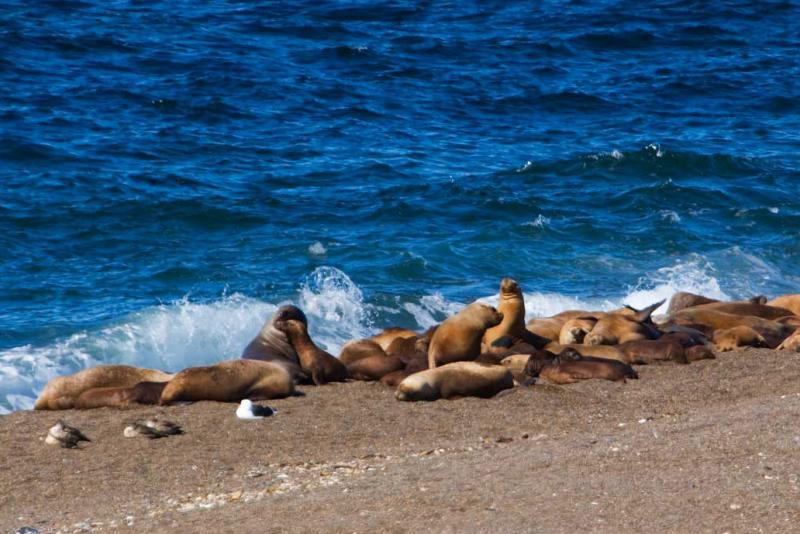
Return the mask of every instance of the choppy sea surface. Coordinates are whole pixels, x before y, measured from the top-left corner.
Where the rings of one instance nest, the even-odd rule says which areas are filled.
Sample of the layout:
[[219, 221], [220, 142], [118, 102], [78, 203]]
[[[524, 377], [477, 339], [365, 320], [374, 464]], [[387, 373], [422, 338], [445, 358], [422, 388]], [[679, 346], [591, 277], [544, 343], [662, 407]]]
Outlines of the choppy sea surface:
[[796, 2], [592, 1], [552, 2], [242, 2], [0, 1], [0, 346], [0, 413], [29, 407], [47, 379], [95, 364], [118, 362], [171, 370], [236, 357], [278, 305], [290, 301], [307, 310], [314, 339], [335, 354], [344, 342], [389, 325], [426, 328], [474, 299], [493, 296], [502, 276], [514, 276], [524, 287], [530, 317], [578, 307], [643, 306], [683, 289], [729, 298], [800, 291], [800, 8]]

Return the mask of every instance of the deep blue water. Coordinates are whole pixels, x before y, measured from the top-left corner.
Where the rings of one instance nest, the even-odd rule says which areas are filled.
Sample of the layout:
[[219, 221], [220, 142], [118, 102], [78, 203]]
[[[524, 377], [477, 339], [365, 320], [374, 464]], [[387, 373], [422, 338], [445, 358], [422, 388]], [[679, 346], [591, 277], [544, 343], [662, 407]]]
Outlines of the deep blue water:
[[290, 299], [310, 312], [312, 335], [334, 352], [343, 341], [391, 324], [423, 328], [475, 298], [493, 295], [502, 276], [515, 276], [525, 288], [531, 316], [578, 306], [644, 305], [684, 288], [727, 298], [800, 291], [800, 6], [794, 2], [516, 2], [227, 2], [223, 3], [65, 0], [0, 2], [0, 298], [0, 411], [28, 406], [47, 378], [100, 362], [126, 362], [172, 369], [237, 356], [277, 304]]

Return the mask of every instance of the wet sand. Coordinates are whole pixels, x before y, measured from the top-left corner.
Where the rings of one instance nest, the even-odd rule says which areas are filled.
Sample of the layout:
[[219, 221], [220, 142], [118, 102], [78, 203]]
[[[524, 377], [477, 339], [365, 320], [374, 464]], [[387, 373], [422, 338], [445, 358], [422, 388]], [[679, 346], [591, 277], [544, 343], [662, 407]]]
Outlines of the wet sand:
[[[492, 400], [466, 399], [428, 403], [402, 403], [394, 400], [393, 390], [374, 383], [351, 383], [301, 388], [306, 396], [267, 402], [280, 411], [275, 417], [245, 422], [234, 417], [235, 404], [205, 402], [179, 407], [55, 412], [18, 412], [0, 418], [0, 533], [31, 525], [43, 532], [502, 532], [789, 532], [797, 529], [800, 518], [800, 354], [753, 349], [683, 366], [669, 364], [638, 367], [641, 379], [619, 384], [596, 380], [565, 386], [542, 385], [517, 389]], [[157, 440], [121, 436], [126, 423], [156, 413], [182, 424], [186, 434]], [[93, 441], [74, 451], [43, 444], [47, 430], [59, 417], [81, 428]]]

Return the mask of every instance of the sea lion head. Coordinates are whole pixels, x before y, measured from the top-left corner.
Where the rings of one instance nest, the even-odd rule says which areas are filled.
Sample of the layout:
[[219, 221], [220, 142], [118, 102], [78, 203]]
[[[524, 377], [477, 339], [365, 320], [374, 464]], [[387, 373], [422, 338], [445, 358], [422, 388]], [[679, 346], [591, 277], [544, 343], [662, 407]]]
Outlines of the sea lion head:
[[306, 316], [302, 310], [295, 306], [291, 305], [280, 306], [273, 316], [272, 321], [274, 323], [278, 321], [296, 320], [301, 322], [306, 325], [308, 324]]
[[571, 347], [567, 347], [558, 354], [558, 358], [565, 361], [572, 360], [582, 360], [582, 355], [577, 350]]
[[538, 353], [531, 354], [525, 366], [524, 373], [525, 376], [534, 379], [538, 377], [542, 369], [547, 365], [557, 363], [560, 361], [559, 357], [549, 351], [543, 350]]
[[285, 319], [277, 319], [274, 323], [275, 328], [286, 334], [291, 341], [293, 335], [301, 334], [307, 331], [307, 323], [297, 318], [289, 318]]
[[513, 298], [522, 296], [522, 292], [521, 288], [517, 282], [511, 278], [507, 277], [502, 279], [500, 287], [500, 292], [501, 298]]
[[496, 326], [502, 322], [503, 318], [503, 313], [499, 311], [494, 307], [476, 302], [469, 305], [468, 308], [472, 313], [482, 321], [487, 328]]

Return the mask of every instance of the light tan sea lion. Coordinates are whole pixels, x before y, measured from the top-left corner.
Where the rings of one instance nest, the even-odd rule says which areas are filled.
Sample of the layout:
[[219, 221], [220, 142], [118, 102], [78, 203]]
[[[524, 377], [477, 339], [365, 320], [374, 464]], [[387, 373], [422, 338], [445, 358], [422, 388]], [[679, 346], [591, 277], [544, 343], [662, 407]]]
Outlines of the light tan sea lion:
[[82, 393], [93, 388], [117, 387], [126, 388], [132, 387], [141, 382], [165, 382], [170, 380], [174, 375], [155, 370], [124, 365], [101, 365], [84, 370], [69, 376], [55, 378], [48, 382], [36, 402], [33, 409], [40, 410], [61, 410], [73, 408], [75, 402]]
[[521, 340], [539, 347], [544, 346], [548, 341], [526, 329], [525, 320], [525, 307], [522, 289], [514, 279], [506, 277], [501, 280], [497, 310], [504, 315], [501, 323], [486, 330], [482, 342], [484, 349], [501, 337], [508, 336], [515, 340]]
[[560, 332], [567, 320], [566, 318], [552, 317], [546, 318], [536, 318], [529, 320], [526, 326], [527, 330], [539, 336], [552, 341], [558, 341]]
[[583, 343], [585, 337], [594, 327], [598, 320], [594, 317], [583, 316], [570, 319], [565, 323], [560, 332], [558, 342], [563, 345]]
[[607, 314], [599, 319], [592, 330], [584, 338], [584, 345], [616, 345], [635, 340], [644, 339], [655, 339], [661, 334], [650, 322], [651, 313], [664, 302], [660, 301], [632, 315]]
[[796, 330], [796, 331], [782, 342], [777, 348], [779, 350], [787, 350], [791, 351], [800, 352], [800, 330]]
[[767, 302], [767, 305], [791, 310], [792, 314], [795, 315], [800, 316], [800, 294], [791, 294], [778, 297]]
[[513, 377], [515, 381], [520, 383], [524, 381], [525, 377], [525, 369], [531, 354], [515, 354], [504, 357], [499, 364], [511, 371]]
[[718, 350], [724, 352], [733, 350], [737, 350], [744, 347], [767, 347], [767, 343], [764, 337], [751, 327], [740, 325], [728, 329], [718, 330], [714, 333], [713, 340]]
[[402, 401], [431, 401], [439, 399], [447, 399], [470, 396], [488, 398], [503, 390], [512, 388], [514, 384], [511, 372], [502, 366], [490, 365], [484, 365], [469, 361], [459, 361], [416, 373], [405, 378], [397, 387], [396, 398]]
[[241, 357], [247, 359], [281, 362], [294, 377], [300, 379], [304, 379], [299, 363], [298, 355], [290, 343], [285, 333], [275, 328], [275, 322], [281, 320], [297, 320], [307, 325], [307, 319], [302, 310], [292, 305], [285, 305], [278, 308], [271, 318], [265, 324], [254, 339], [246, 346]]
[[679, 324], [686, 323], [705, 325], [714, 330], [724, 330], [739, 326], [748, 326], [763, 336], [770, 348], [775, 348], [794, 331], [793, 327], [774, 321], [753, 316], [736, 315], [700, 307], [683, 309], [674, 315], [670, 320]]
[[109, 388], [93, 388], [82, 393], [75, 402], [74, 409], [91, 409], [105, 407], [125, 408], [140, 405], [153, 405], [158, 404], [162, 392], [168, 382], [141, 382], [130, 388], [113, 387]]
[[243, 399], [259, 400], [283, 398], [290, 396], [294, 391], [294, 379], [285, 366], [275, 362], [243, 359], [225, 361], [209, 366], [188, 368], [181, 371], [165, 386], [159, 401], [160, 406], [182, 401], [204, 401], [237, 402]]
[[385, 352], [393, 341], [398, 338], [410, 338], [418, 336], [418, 334], [412, 330], [399, 327], [392, 327], [383, 330], [383, 331], [367, 339], [374, 341], [379, 345]]
[[481, 341], [486, 330], [491, 327], [500, 324], [504, 316], [494, 308], [478, 302], [474, 302], [466, 307], [460, 312], [444, 321], [433, 334], [428, 351], [428, 365], [431, 370], [440, 365], [460, 361], [467, 361], [476, 359], [481, 351]]
[[298, 355], [301, 367], [304, 373], [312, 378], [315, 385], [322, 385], [332, 382], [339, 382], [346, 381], [349, 377], [346, 366], [334, 357], [317, 346], [310, 338], [306, 324], [298, 320], [291, 319], [275, 321], [275, 327], [285, 333]]
[[386, 357], [387, 353], [378, 343], [370, 339], [360, 339], [347, 342], [342, 348], [338, 359], [346, 366], [358, 360], [369, 357]]

